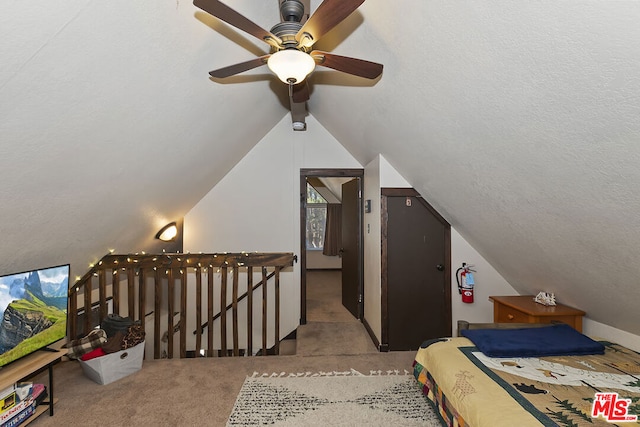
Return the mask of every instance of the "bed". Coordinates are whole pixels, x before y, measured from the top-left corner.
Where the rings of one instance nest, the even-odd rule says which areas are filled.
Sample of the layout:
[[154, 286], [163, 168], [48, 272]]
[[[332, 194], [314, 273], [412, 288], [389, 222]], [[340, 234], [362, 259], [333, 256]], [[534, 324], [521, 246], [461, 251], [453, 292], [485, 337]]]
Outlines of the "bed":
[[565, 325], [497, 324], [472, 324], [458, 321], [459, 337], [427, 340], [416, 353], [413, 369], [414, 376], [421, 385], [423, 392], [435, 407], [446, 426], [490, 427], [565, 426], [637, 426], [640, 413], [640, 354], [620, 345], [602, 340], [593, 340]]

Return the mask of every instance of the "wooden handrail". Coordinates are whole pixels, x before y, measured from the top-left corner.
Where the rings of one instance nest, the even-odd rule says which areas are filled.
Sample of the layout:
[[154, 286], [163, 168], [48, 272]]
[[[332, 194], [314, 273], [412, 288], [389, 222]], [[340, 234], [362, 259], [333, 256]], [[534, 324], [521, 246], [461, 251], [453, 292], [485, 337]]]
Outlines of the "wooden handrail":
[[[78, 303], [86, 314], [81, 326], [76, 315], [69, 315], [68, 336], [73, 340], [96, 325], [91, 315], [96, 316], [99, 324], [107, 317], [108, 311], [138, 320], [145, 329], [145, 318], [150, 312], [154, 314], [153, 325], [148, 325], [147, 341], [153, 341], [153, 358], [173, 357], [175, 347], [180, 357], [186, 357], [191, 352], [198, 356], [227, 355], [227, 334], [233, 344], [232, 353], [237, 356], [241, 353], [240, 334], [246, 332], [246, 344], [241, 347], [249, 355], [253, 354], [253, 327], [254, 291], [262, 285], [262, 354], [267, 354], [267, 333], [276, 338], [274, 345], [277, 355], [280, 324], [280, 274], [282, 270], [293, 265], [297, 258], [293, 253], [243, 253], [197, 254], [164, 253], [160, 254], [146, 254], [106, 255], [69, 289], [69, 313], [78, 313]], [[194, 331], [195, 339], [188, 339], [186, 329], [189, 321], [201, 326]], [[246, 276], [246, 292], [239, 297], [240, 275]], [[266, 286], [273, 287], [275, 301], [267, 301]], [[253, 285], [254, 273], [261, 274], [262, 280]], [[220, 329], [212, 328], [213, 321], [220, 318]], [[214, 315], [214, 301], [220, 307], [218, 313]], [[269, 304], [274, 304], [274, 313], [266, 309]], [[201, 350], [205, 339], [207, 348], [203, 355]], [[230, 311], [231, 324], [227, 326], [227, 315]], [[248, 304], [241, 308], [239, 303], [246, 299]], [[174, 347], [174, 331], [179, 333]], [[227, 296], [228, 286], [231, 299]], [[179, 314], [178, 320], [173, 313]], [[206, 274], [206, 283], [202, 282]], [[202, 334], [206, 328], [206, 337]], [[219, 272], [219, 279], [214, 277]]]

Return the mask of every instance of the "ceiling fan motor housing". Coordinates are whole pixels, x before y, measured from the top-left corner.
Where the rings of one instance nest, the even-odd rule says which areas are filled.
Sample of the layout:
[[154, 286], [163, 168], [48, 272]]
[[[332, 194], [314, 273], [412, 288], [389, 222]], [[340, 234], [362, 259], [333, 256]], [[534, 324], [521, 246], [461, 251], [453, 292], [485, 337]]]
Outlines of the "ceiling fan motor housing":
[[277, 24], [272, 27], [271, 32], [282, 40], [282, 49], [294, 48], [300, 50], [307, 51], [307, 49], [303, 49], [303, 46], [298, 46], [298, 42], [295, 37], [298, 32], [303, 25], [298, 22], [282, 22]]
[[300, 22], [304, 14], [304, 5], [298, 0], [285, 0], [281, 3], [280, 8], [281, 14], [284, 20], [271, 28], [271, 33], [282, 39], [282, 49], [286, 49], [295, 48], [306, 52], [311, 49], [306, 49], [301, 47], [295, 37], [302, 26]]
[[290, 21], [301, 22], [302, 18], [304, 14], [304, 5], [298, 0], [283, 0], [280, 5], [280, 11], [284, 21]]

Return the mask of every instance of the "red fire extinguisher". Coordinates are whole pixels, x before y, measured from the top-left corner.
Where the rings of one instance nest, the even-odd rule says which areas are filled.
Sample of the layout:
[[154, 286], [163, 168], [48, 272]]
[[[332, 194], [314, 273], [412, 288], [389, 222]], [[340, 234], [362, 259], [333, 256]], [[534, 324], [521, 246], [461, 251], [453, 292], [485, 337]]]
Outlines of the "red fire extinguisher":
[[456, 271], [456, 278], [459, 292], [462, 296], [462, 303], [474, 303], [474, 287], [475, 283], [474, 278], [472, 273], [476, 271], [471, 269], [472, 266], [465, 263], [463, 263], [461, 268]]

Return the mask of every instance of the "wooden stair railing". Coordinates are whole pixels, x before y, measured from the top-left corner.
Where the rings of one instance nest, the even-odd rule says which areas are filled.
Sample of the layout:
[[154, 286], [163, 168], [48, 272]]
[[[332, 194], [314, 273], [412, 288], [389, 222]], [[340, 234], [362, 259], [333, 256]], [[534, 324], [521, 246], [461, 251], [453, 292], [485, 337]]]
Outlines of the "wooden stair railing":
[[[263, 283], [262, 279], [260, 282], [252, 286], [252, 291], [254, 291], [261, 287]], [[249, 295], [248, 291], [239, 296], [237, 301], [240, 302]], [[201, 324], [200, 328], [200, 332], [201, 332], [208, 327], [209, 323], [205, 322], [205, 323]], [[221, 310], [215, 315], [213, 316], [212, 320], [214, 321], [221, 317]], [[275, 271], [268, 274], [266, 278], [267, 281], [275, 276]], [[229, 304], [225, 307], [227, 311], [233, 308], [233, 304]], [[192, 332], [195, 336], [198, 332], [198, 328]]]
[[[179, 357], [183, 358], [192, 352], [196, 357], [234, 354], [240, 356], [240, 331], [243, 326], [246, 333], [245, 355], [253, 355], [254, 314], [254, 292], [262, 286], [261, 344], [261, 354], [267, 355], [268, 332], [273, 334], [275, 351], [278, 355], [280, 320], [280, 274], [282, 270], [293, 265], [297, 258], [293, 253], [242, 253], [196, 254], [164, 253], [154, 254], [106, 255], [70, 288], [68, 332], [70, 339], [77, 338], [107, 317], [109, 311], [138, 321], [145, 328], [145, 318], [153, 313], [153, 331], [145, 331], [148, 339], [153, 336], [153, 354], [156, 359], [164, 357], [162, 350], [163, 338], [166, 343], [166, 358], [174, 358], [174, 331], [178, 332]], [[192, 350], [187, 351], [187, 322], [196, 325], [195, 342], [191, 344]], [[273, 314], [268, 311], [271, 302], [267, 297], [270, 278], [273, 278]], [[245, 307], [246, 319], [241, 320], [239, 303], [246, 298], [247, 302]], [[245, 276], [247, 292], [240, 296], [240, 276]], [[79, 309], [85, 313], [81, 325], [78, 320]], [[228, 330], [227, 319], [230, 312], [232, 330]], [[226, 348], [229, 334], [232, 341], [232, 349]], [[219, 328], [212, 327], [215, 319], [219, 319]], [[254, 275], [261, 278], [254, 286]], [[189, 292], [195, 294], [194, 298], [188, 299]], [[206, 353], [203, 348], [203, 340], [206, 340]], [[179, 320], [175, 322], [175, 314], [179, 314]], [[189, 281], [189, 277], [194, 277], [194, 284]], [[215, 315], [217, 303], [220, 312]], [[204, 326], [208, 326], [204, 337]], [[163, 324], [163, 312], [166, 316]], [[215, 340], [219, 343], [216, 349]]]

